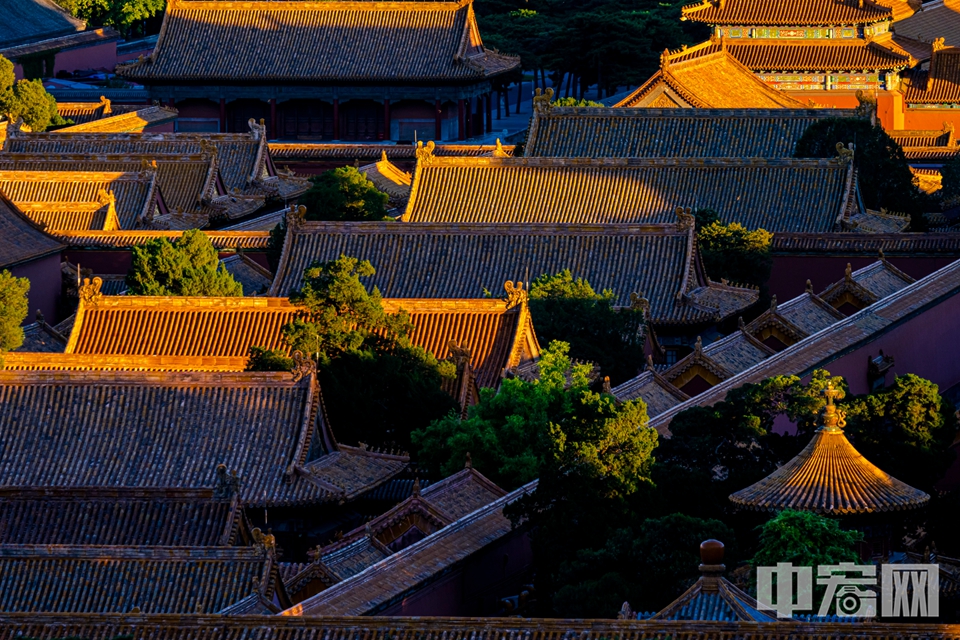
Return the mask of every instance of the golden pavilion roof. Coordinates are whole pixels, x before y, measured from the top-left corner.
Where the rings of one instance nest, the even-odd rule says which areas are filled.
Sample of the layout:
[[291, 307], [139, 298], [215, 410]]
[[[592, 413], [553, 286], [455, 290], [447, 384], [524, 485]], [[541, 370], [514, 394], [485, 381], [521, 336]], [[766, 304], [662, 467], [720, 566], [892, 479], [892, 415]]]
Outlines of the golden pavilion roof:
[[829, 385], [824, 393], [828, 401], [822, 415], [822, 424], [809, 444], [794, 458], [762, 480], [730, 496], [730, 500], [740, 507], [763, 511], [776, 511], [791, 509], [834, 515], [894, 511], [918, 508], [929, 501], [929, 495], [890, 476], [865, 459], [847, 439], [843, 431], [845, 424], [843, 412], [834, 405], [835, 399], [842, 398], [842, 392]]
[[525, 157], [582, 158], [647, 157], [654, 158], [677, 157], [718, 158], [788, 158], [793, 156], [795, 144], [810, 125], [827, 118], [859, 117], [859, 110], [849, 109], [687, 109], [563, 107], [534, 110], [524, 149]]
[[672, 52], [666, 50], [661, 57], [659, 71], [632, 93], [615, 105], [615, 107], [638, 107], [760, 109], [801, 109], [809, 106], [771, 87], [755, 76], [751, 70], [735, 58], [725, 45], [725, 39], [719, 45], [711, 41]]
[[960, 47], [946, 47], [940, 42], [934, 44], [932, 55], [927, 70], [919, 67], [904, 75], [902, 86], [904, 102], [908, 104], [951, 104], [960, 102]]
[[757, 158], [552, 158], [534, 157], [512, 158], [445, 158], [422, 154], [414, 175], [411, 193], [403, 218], [405, 222], [442, 223], [595, 224], [626, 223], [664, 224], [677, 221], [676, 208], [697, 205], [720, 211], [724, 220], [735, 221], [751, 229], [763, 228], [771, 232], [833, 231], [849, 205], [855, 203], [853, 165], [836, 159]]
[[[470, 0], [455, 2], [343, 2], [277, 1], [244, 2], [171, 0], [168, 4], [161, 33], [154, 52], [146, 58], [118, 67], [118, 74], [139, 82], [195, 80], [218, 81], [300, 81], [325, 82], [481, 80], [519, 67], [519, 59], [484, 49]], [[265, 38], [283, 45], [264, 47]]]
[[699, 3], [683, 6], [682, 19], [722, 26], [833, 26], [866, 24], [893, 19], [893, 9], [869, 0], [857, 2], [852, 0], [729, 0], [703, 0]]

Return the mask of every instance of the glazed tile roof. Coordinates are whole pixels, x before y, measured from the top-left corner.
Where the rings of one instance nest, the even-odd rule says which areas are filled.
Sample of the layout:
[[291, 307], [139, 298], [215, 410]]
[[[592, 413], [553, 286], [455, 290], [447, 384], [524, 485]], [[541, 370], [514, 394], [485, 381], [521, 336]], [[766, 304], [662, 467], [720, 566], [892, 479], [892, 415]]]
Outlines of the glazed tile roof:
[[689, 396], [672, 385], [652, 368], [648, 369], [636, 377], [631, 379], [612, 389], [613, 394], [619, 401], [641, 400], [646, 404], [649, 416], [657, 415], [678, 404], [688, 399]]
[[363, 536], [354, 541], [322, 556], [322, 563], [342, 579], [346, 579], [363, 571], [392, 554], [381, 544], [366, 536]]
[[228, 225], [221, 228], [220, 231], [270, 231], [284, 220], [286, 215], [286, 209], [281, 209], [257, 217]]
[[390, 195], [389, 206], [393, 208], [405, 207], [410, 194], [412, 178], [411, 174], [402, 170], [388, 160], [385, 150], [379, 161], [359, 168], [360, 172], [364, 174], [379, 190]]
[[651, 418], [649, 425], [665, 435], [669, 435], [669, 423], [676, 414], [692, 406], [710, 406], [725, 398], [728, 391], [747, 383], [756, 383], [775, 375], [793, 375], [804, 376], [817, 369], [827, 367], [843, 353], [876, 340], [890, 329], [909, 318], [920, 308], [929, 308], [949, 299], [960, 290], [960, 261], [956, 261], [920, 280], [905, 286], [894, 293], [802, 340], [751, 368], [722, 382], [693, 398]]
[[909, 215], [903, 214], [889, 213], [885, 211], [875, 211], [869, 210], [856, 213], [844, 219], [842, 225], [844, 229], [860, 233], [897, 233], [906, 231], [910, 225], [911, 219]]
[[533, 114], [524, 151], [525, 157], [588, 158], [639, 157], [787, 158], [793, 156], [795, 144], [808, 126], [824, 118], [857, 117], [858, 111], [851, 109], [672, 109], [638, 108], [552, 107]]
[[303, 270], [315, 260], [333, 260], [343, 254], [370, 260], [378, 273], [364, 284], [377, 287], [386, 297], [455, 298], [484, 298], [484, 289], [500, 292], [503, 282], [528, 279], [568, 269], [597, 288], [614, 290], [619, 305], [630, 305], [630, 292], [644, 293], [651, 304], [653, 322], [702, 322], [733, 313], [756, 301], [757, 291], [709, 283], [696, 258], [693, 225], [678, 230], [677, 225], [518, 225], [403, 223], [391, 222], [355, 223], [306, 222], [288, 228], [282, 259], [270, 294], [287, 293], [299, 287]]
[[374, 614], [448, 570], [457, 563], [480, 551], [486, 546], [511, 532], [513, 526], [503, 512], [504, 507], [535, 489], [536, 480], [518, 489], [440, 529], [427, 537], [283, 612], [287, 616], [308, 616], [367, 615]]
[[[170, 368], [195, 367], [201, 370], [244, 370], [251, 346], [285, 349], [280, 329], [297, 315], [298, 309], [285, 298], [151, 297], [123, 296], [102, 298], [95, 306], [83, 303], [66, 350], [68, 354], [107, 356], [152, 356], [164, 359]], [[479, 386], [496, 387], [504, 369], [513, 369], [523, 360], [540, 356], [529, 313], [523, 305], [508, 309], [502, 300], [387, 299], [382, 302], [388, 313], [406, 310], [414, 327], [410, 337], [413, 343], [429, 351], [442, 361], [450, 355], [452, 342], [470, 350], [473, 369]], [[139, 366], [162, 366], [162, 363], [146, 362]]]
[[215, 613], [259, 589], [272, 590], [272, 556], [253, 548], [127, 547], [0, 545], [0, 573], [3, 577], [3, 588], [0, 592], [0, 612], [128, 612], [135, 609], [157, 613]]
[[702, 44], [675, 52], [665, 52], [661, 57], [660, 70], [636, 90], [614, 106], [619, 107], [667, 107], [749, 109], [801, 109], [809, 106], [769, 86], [754, 75], [752, 71], [736, 59], [724, 45], [707, 41]]
[[[128, 248], [142, 245], [156, 238], [166, 238], [172, 241], [181, 237], [183, 232], [179, 231], [140, 230], [126, 231], [58, 231], [54, 237], [63, 244], [74, 247], [97, 248]], [[214, 247], [220, 250], [231, 251], [238, 248], [246, 250], [263, 250], [267, 248], [270, 238], [269, 231], [233, 231], [207, 230], [203, 232], [211, 241]]]
[[726, 41], [727, 51], [745, 66], [756, 72], [764, 71], [859, 72], [866, 70], [903, 70], [912, 64], [909, 54], [899, 52], [881, 44], [862, 40], [832, 41], [822, 44], [817, 42], [749, 39], [745, 41]]
[[576, 158], [435, 158], [421, 159], [415, 172], [413, 187], [403, 220], [407, 222], [453, 223], [512, 223], [589, 224], [634, 223], [664, 224], [677, 221], [676, 207], [703, 206], [718, 211], [725, 222], [738, 222], [751, 229], [762, 228], [772, 232], [830, 231], [835, 228], [847, 204], [854, 199], [852, 166], [834, 159], [754, 158]]
[[902, 88], [905, 104], [948, 104], [960, 102], [960, 48], [954, 47], [950, 47], [934, 51], [927, 70], [923, 70], [918, 67], [903, 76]]
[[831, 252], [843, 255], [863, 255], [876, 256], [881, 249], [888, 256], [940, 255], [950, 257], [955, 255], [960, 248], [960, 233], [916, 233], [870, 234], [831, 233], [825, 234], [775, 234], [772, 243], [773, 255], [803, 254]]
[[779, 0], [772, 2], [761, 0], [704, 0], [700, 3], [683, 6], [682, 13], [684, 19], [713, 25], [772, 26], [832, 26], [874, 23], [892, 18], [892, 9], [868, 1], [859, 3], [848, 0], [797, 0], [790, 2]]
[[249, 296], [264, 293], [270, 286], [272, 282], [272, 274], [259, 264], [241, 254], [235, 254], [221, 260], [224, 267], [243, 287], [244, 295]]
[[172, 122], [178, 117], [178, 111], [170, 107], [156, 105], [129, 112], [66, 127], [57, 130], [62, 133], [97, 132], [117, 133], [141, 132], [146, 128]]
[[774, 311], [794, 326], [798, 328], [807, 335], [812, 335], [842, 319], [843, 316], [820, 298], [808, 292], [777, 306]]
[[2, 6], [5, 18], [0, 25], [0, 49], [4, 49], [15, 45], [43, 40], [81, 31], [85, 28], [85, 23], [71, 15], [51, 0], [17, 0], [3, 2]]
[[[718, 560], [705, 554], [704, 547], [712, 542], [715, 546], [718, 541], [706, 541], [701, 546], [701, 557], [703, 561], [700, 565], [701, 577], [674, 601], [650, 618], [649, 620], [773, 622], [777, 620], [776, 614], [761, 612], [756, 600], [733, 584], [722, 575], [726, 567], [722, 564], [712, 564], [708, 560]], [[719, 560], [723, 558], [721, 545]]]
[[36, 133], [20, 132], [7, 138], [4, 148], [6, 152], [50, 156], [79, 155], [120, 155], [142, 157], [148, 160], [159, 160], [158, 156], [189, 156], [216, 155], [216, 164], [226, 190], [232, 192], [234, 188], [244, 191], [250, 183], [266, 177], [270, 166], [264, 131], [260, 125], [251, 124], [252, 131], [248, 133], [218, 134], [174, 133], [114, 133], [96, 132], [66, 133], [54, 132]]
[[910, 17], [895, 22], [892, 28], [896, 35], [911, 39], [918, 42], [931, 43], [937, 38], [944, 38], [944, 44], [951, 47], [960, 45], [960, 0], [936, 0], [922, 5], [921, 10]]
[[[139, 82], [197, 80], [234, 82], [239, 72], [249, 81], [299, 81], [324, 82], [477, 80], [503, 73], [519, 66], [519, 59], [484, 50], [470, 1], [457, 2], [356, 2], [331, 4], [324, 2], [224, 2], [173, 0], [168, 4], [161, 35], [154, 51], [148, 58], [117, 68], [120, 75]], [[284, 43], [284, 47], [261, 47], [265, 35]]]
[[0, 475], [0, 487], [82, 486], [103, 487], [211, 489], [217, 484], [217, 464], [238, 472], [241, 479], [241, 495], [245, 502], [279, 504], [320, 502], [335, 492], [322, 488], [301, 470], [317, 428], [326, 429], [318, 416], [318, 393], [313, 375], [293, 383], [290, 373], [151, 373], [88, 371], [0, 371], [0, 400], [6, 407], [0, 414], [0, 439], [7, 443]]
[[955, 627], [939, 624], [864, 622], [851, 629], [850, 623], [777, 621], [769, 623], [747, 622], [586, 619], [553, 619], [510, 617], [334, 617], [252, 615], [232, 616], [213, 615], [99, 614], [29, 614], [13, 613], [0, 616], [0, 631], [11, 637], [32, 637], [38, 640], [53, 640], [66, 637], [81, 637], [91, 640], [112, 640], [135, 629], [145, 637], [167, 640], [185, 640], [222, 635], [233, 638], [261, 638], [265, 640], [349, 640], [360, 635], [367, 640], [385, 640], [407, 636], [433, 640], [501, 640], [508, 637], [538, 640], [570, 639], [597, 640], [614, 637], [638, 640], [668, 637], [685, 640], [712, 640], [719, 637], [763, 636], [769, 638], [795, 636], [811, 640], [833, 640], [853, 634], [862, 640], [897, 640], [908, 634], [912, 637], [953, 636]]
[[240, 542], [241, 512], [236, 500], [214, 499], [212, 491], [140, 490], [119, 489], [95, 490], [69, 487], [61, 489], [0, 489], [0, 545], [96, 545], [191, 546], [229, 546]]
[[35, 322], [31, 324], [23, 327], [24, 333], [24, 342], [17, 351], [24, 352], [62, 353], [66, 347], [67, 337], [61, 334], [54, 328], [44, 322]]
[[916, 147], [940, 147], [957, 148], [957, 143], [954, 125], [950, 122], [945, 122], [943, 128], [938, 130], [894, 130], [889, 132], [890, 137], [905, 149]]
[[457, 520], [478, 509], [504, 496], [506, 492], [474, 469], [469, 467], [429, 486], [421, 492], [423, 498], [453, 520]]
[[101, 96], [100, 102], [57, 102], [58, 114], [63, 118], [72, 120], [77, 125], [89, 122], [114, 115], [122, 114], [140, 109], [143, 105], [114, 105], [111, 100]]
[[913, 283], [914, 279], [898, 269], [884, 259], [853, 272], [849, 263], [844, 278], [823, 291], [819, 297], [828, 303], [838, 308], [849, 302], [859, 308], [866, 306], [891, 295]]
[[848, 441], [842, 429], [845, 424], [843, 414], [833, 405], [834, 395], [843, 395], [829, 386], [826, 391], [827, 403], [822, 416], [822, 426], [817, 430], [809, 444], [795, 457], [762, 480], [730, 496], [730, 500], [738, 506], [761, 511], [780, 511], [784, 509], [793, 509], [831, 515], [893, 511], [919, 508], [929, 501], [929, 495], [893, 478], [866, 460]]
[[[410, 144], [388, 144], [317, 143], [309, 142], [270, 142], [268, 146], [272, 157], [276, 163], [306, 160], [318, 160], [339, 159], [353, 161], [377, 160], [381, 158], [384, 151], [388, 151], [391, 160], [414, 160], [417, 146]], [[438, 143], [433, 150], [436, 156], [489, 156], [496, 149], [496, 145], [478, 145]], [[514, 146], [505, 144], [502, 148], [509, 156], [513, 154]]]
[[[29, 57], [45, 54], [55, 54], [64, 50], [77, 49], [109, 43], [120, 39], [120, 33], [111, 27], [104, 27], [32, 42], [0, 50], [0, 54], [15, 62], [20, 62]], [[100, 69], [105, 71], [110, 70], [102, 66]]]
[[306, 473], [338, 500], [351, 500], [376, 487], [400, 473], [408, 466], [409, 456], [368, 450], [364, 447], [352, 447], [332, 442], [328, 444], [329, 453], [304, 464], [303, 468]]
[[744, 331], [739, 331], [705, 346], [703, 350], [704, 354], [726, 370], [734, 374], [751, 367], [773, 354], [773, 351], [766, 347]]
[[[73, 165], [73, 170], [26, 170], [0, 171], [0, 191], [20, 208], [25, 214], [48, 230], [106, 230], [106, 205], [113, 195], [116, 222], [123, 228], [134, 228], [140, 219], [151, 214], [154, 208], [158, 176], [153, 172], [88, 171], [88, 167]], [[0, 170], [7, 163], [0, 160]], [[65, 163], [63, 168], [69, 167], [70, 163]]]
[[41, 231], [39, 227], [24, 215], [5, 197], [0, 194], [0, 269], [10, 267], [20, 263], [26, 262], [58, 252], [63, 248], [63, 244], [53, 237]]

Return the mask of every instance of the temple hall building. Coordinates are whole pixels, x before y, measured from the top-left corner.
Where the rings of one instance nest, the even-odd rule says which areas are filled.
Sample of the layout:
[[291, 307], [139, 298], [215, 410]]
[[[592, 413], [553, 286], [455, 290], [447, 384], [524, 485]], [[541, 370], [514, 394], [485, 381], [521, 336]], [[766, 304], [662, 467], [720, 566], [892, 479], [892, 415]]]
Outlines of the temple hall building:
[[885, 2], [812, 0], [766, 3], [753, 0], [704, 0], [684, 7], [682, 19], [710, 25], [712, 44], [699, 52], [706, 56], [723, 47], [735, 58], [770, 86], [780, 89], [806, 103], [811, 100], [824, 106], [857, 107], [855, 91], [879, 92], [896, 91], [899, 86], [899, 74], [916, 62], [909, 52], [894, 42], [890, 29], [892, 22], [912, 16], [914, 9], [906, 0], [889, 0]]
[[179, 109], [178, 130], [198, 132], [246, 132], [248, 119], [265, 122], [271, 139], [367, 141], [461, 140], [493, 130], [492, 108], [499, 76], [518, 68], [521, 60], [485, 49], [470, 0], [452, 2], [205, 2], [170, 0], [156, 48], [152, 54], [117, 68], [118, 74], [147, 88], [151, 98]]

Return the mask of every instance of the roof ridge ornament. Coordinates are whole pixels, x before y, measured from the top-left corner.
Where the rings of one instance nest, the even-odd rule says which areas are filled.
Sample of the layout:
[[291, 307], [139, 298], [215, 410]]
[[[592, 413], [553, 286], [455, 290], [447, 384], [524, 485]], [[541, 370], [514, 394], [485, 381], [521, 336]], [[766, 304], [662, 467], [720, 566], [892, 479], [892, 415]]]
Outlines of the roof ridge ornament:
[[509, 154], [505, 150], [501, 142], [500, 138], [497, 138], [495, 148], [492, 153], [493, 157], [498, 157], [502, 158], [509, 157]]
[[686, 207], [676, 206], [676, 214], [678, 218], [678, 231], [684, 232], [685, 231], [689, 231], [696, 228], [696, 220], [691, 207]]
[[83, 283], [78, 292], [78, 296], [81, 301], [86, 304], [96, 306], [101, 300], [103, 296], [101, 292], [102, 280], [99, 276], [92, 278], [84, 278]]
[[805, 289], [805, 293], [812, 294], [814, 293], [814, 291], [811, 279], [807, 279], [806, 282]]
[[834, 405], [835, 401], [843, 399], [845, 395], [843, 391], [834, 387], [832, 382], [828, 382], [826, 387], [822, 393], [827, 398], [827, 403], [822, 412], [822, 417], [823, 425], [817, 430], [829, 433], [839, 433], [846, 426], [845, 413]]
[[286, 219], [286, 225], [289, 231], [297, 229], [306, 221], [306, 216], [307, 208], [303, 205], [291, 205], [287, 212]]
[[651, 311], [651, 302], [645, 297], [643, 292], [632, 292], [630, 295], [630, 310], [639, 310], [643, 313], [644, 319], [647, 319]]
[[520, 281], [514, 282], [507, 280], [504, 284], [506, 295], [504, 299], [506, 303], [506, 309], [508, 310], [520, 305], [528, 303], [528, 292], [524, 287], [524, 283]]
[[552, 107], [551, 101], [554, 95], [554, 90], [549, 87], [544, 90], [537, 88], [533, 100], [533, 105], [535, 113], [539, 115], [546, 115]]
[[217, 481], [214, 488], [213, 497], [216, 500], [228, 500], [239, 494], [241, 484], [241, 480], [236, 470], [232, 470], [228, 475], [226, 464], [220, 463], [216, 468]]
[[851, 142], [846, 148], [842, 142], [837, 142], [836, 147], [839, 157], [841, 165], [846, 165], [854, 159], [854, 146]]
[[451, 338], [448, 343], [449, 354], [446, 359], [456, 366], [458, 372], [462, 371], [465, 366], [469, 361], [472, 355], [471, 347], [461, 344]]
[[436, 146], [435, 142], [431, 140], [424, 144], [423, 141], [418, 141], [415, 153], [416, 159], [418, 163], [428, 164], [435, 159], [434, 152]]
[[317, 370], [316, 364], [311, 356], [305, 354], [301, 351], [297, 350], [293, 352], [292, 357], [294, 364], [292, 371], [293, 382], [296, 383], [312, 375], [315, 375]]
[[254, 528], [251, 532], [251, 537], [256, 547], [257, 547], [264, 553], [273, 553], [276, 549], [276, 541], [275, 537], [269, 529], [265, 535], [260, 528]]
[[938, 37], [933, 40], [931, 44], [932, 48], [932, 52], [937, 52], [942, 50], [946, 48], [945, 41], [945, 37]]

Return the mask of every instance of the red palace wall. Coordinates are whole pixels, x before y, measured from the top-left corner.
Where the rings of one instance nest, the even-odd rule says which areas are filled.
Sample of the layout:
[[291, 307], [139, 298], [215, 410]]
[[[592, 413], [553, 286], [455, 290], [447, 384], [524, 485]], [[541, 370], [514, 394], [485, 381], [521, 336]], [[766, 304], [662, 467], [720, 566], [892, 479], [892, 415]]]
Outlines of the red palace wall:
[[54, 324], [60, 320], [57, 316], [57, 304], [61, 291], [61, 283], [60, 254], [56, 253], [40, 259], [16, 266], [10, 269], [12, 276], [26, 278], [30, 281], [30, 289], [28, 295], [28, 314], [23, 324], [32, 324], [35, 320], [35, 312], [39, 309], [50, 324]]
[[375, 614], [381, 616], [476, 616], [493, 615], [499, 613], [499, 599], [518, 594], [532, 564], [532, 553], [527, 533], [512, 532], [466, 559], [461, 565], [439, 580], [420, 589], [383, 611]]

